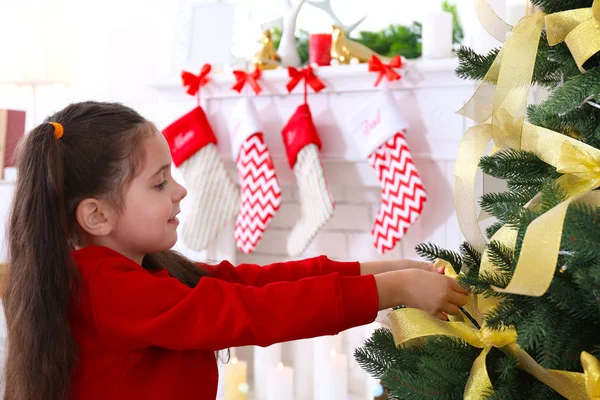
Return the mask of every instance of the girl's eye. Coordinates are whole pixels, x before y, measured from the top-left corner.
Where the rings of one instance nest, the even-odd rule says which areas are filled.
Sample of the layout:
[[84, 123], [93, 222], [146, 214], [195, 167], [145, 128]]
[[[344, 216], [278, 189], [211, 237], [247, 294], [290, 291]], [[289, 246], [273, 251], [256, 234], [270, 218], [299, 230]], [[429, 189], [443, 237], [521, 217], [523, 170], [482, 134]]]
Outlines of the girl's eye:
[[167, 181], [166, 180], [162, 180], [164, 181], [159, 184], [154, 186], [159, 190], [163, 190], [167, 183]]

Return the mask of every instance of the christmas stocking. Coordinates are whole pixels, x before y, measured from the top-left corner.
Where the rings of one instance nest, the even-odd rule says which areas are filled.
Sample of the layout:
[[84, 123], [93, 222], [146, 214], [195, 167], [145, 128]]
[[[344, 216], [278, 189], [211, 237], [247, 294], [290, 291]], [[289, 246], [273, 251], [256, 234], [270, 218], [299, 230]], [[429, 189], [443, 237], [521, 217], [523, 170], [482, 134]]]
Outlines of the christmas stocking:
[[294, 171], [298, 186], [300, 195], [301, 211], [299, 219], [289, 235], [287, 243], [288, 254], [293, 257], [300, 255], [308, 246], [317, 233], [333, 215], [335, 204], [327, 185], [320, 160], [320, 154], [321, 142], [313, 122], [308, 104], [302, 104], [296, 111], [283, 130], [283, 137], [287, 155], [290, 166]]
[[193, 208], [191, 213], [183, 224], [182, 235], [183, 243], [192, 250], [199, 251], [208, 248], [223, 226], [230, 220], [235, 218], [239, 205], [239, 193], [233, 181], [229, 176], [219, 156], [216, 144], [216, 138], [205, 114], [200, 106], [193, 110], [164, 129], [163, 133], [169, 144], [174, 164], [180, 169], [186, 181], [189, 191]]
[[375, 170], [381, 185], [381, 205], [372, 229], [372, 235], [374, 246], [382, 254], [392, 249], [421, 213], [427, 196], [421, 180], [404, 137], [404, 132], [406, 124], [399, 115], [399, 109], [393, 96], [389, 90], [383, 90], [376, 95], [376, 99], [352, 118], [351, 125], [356, 142], [364, 157], [368, 159], [370, 164]]
[[245, 253], [252, 253], [281, 203], [281, 192], [271, 157], [265, 143], [260, 122], [254, 104], [249, 98], [245, 97], [239, 101], [233, 116], [231, 127], [233, 157], [236, 161], [238, 174], [241, 187], [241, 202], [235, 228], [235, 237], [237, 248]]

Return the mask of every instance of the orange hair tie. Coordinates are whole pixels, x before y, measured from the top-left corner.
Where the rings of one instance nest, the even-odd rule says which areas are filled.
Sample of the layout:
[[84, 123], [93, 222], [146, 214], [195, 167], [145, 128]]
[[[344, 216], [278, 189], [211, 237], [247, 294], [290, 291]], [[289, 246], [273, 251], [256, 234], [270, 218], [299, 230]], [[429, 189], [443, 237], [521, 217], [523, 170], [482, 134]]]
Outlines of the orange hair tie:
[[49, 124], [53, 125], [54, 129], [54, 135], [57, 140], [61, 139], [64, 133], [64, 130], [63, 125], [57, 122], [49, 122]]

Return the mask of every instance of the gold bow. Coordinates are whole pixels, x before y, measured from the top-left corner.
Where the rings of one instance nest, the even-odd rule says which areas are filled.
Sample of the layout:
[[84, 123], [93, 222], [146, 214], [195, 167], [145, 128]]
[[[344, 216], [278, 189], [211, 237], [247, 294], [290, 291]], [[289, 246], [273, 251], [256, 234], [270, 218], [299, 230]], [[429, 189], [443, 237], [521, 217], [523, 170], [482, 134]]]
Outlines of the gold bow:
[[600, 51], [600, 0], [594, 0], [591, 8], [585, 8], [566, 11], [548, 15], [546, 18], [546, 28], [549, 45], [554, 45], [564, 41], [567, 45], [580, 70], [583, 71], [583, 64], [593, 55]]
[[[486, 358], [491, 348], [495, 347], [517, 360], [521, 368], [562, 395], [571, 400], [596, 399], [600, 389], [600, 362], [588, 353], [583, 352], [581, 356], [584, 374], [567, 371], [548, 370], [543, 368], [516, 343], [517, 335], [515, 329], [493, 330], [483, 325], [479, 330], [470, 323], [460, 318], [444, 322], [418, 309], [405, 308], [393, 311], [388, 315], [395, 344], [399, 347], [429, 336], [443, 335], [458, 338], [475, 347], [481, 348], [482, 352], [475, 360], [471, 368], [471, 372], [464, 391], [464, 398], [468, 400], [482, 399], [484, 391], [492, 386], [486, 367]], [[444, 265], [446, 269], [446, 276], [458, 277], [451, 265], [443, 260], [436, 260], [436, 266]], [[477, 308], [473, 302], [478, 296], [470, 295], [465, 309]], [[481, 309], [475, 310], [478, 316], [490, 310], [480, 303]]]
[[401, 346], [413, 340], [435, 335], [452, 336], [463, 340], [471, 345], [483, 349], [473, 364], [470, 375], [464, 393], [464, 399], [481, 399], [485, 390], [491, 386], [485, 363], [486, 357], [492, 347], [502, 348], [511, 345], [516, 346], [516, 334], [515, 330], [493, 331], [484, 327], [480, 331], [463, 322], [443, 322], [420, 310], [407, 308], [393, 311], [389, 316], [392, 330], [396, 345]]

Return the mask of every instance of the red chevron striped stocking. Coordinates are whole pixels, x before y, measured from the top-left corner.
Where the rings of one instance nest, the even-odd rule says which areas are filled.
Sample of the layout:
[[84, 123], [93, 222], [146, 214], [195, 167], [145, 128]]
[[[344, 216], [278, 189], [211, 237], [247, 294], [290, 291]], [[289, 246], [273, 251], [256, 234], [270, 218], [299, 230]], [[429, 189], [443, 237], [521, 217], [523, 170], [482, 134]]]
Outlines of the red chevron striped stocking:
[[382, 255], [393, 248], [421, 213], [427, 196], [411, 155], [403, 134], [406, 124], [400, 116], [400, 111], [397, 104], [390, 91], [383, 90], [367, 103], [366, 107], [355, 114], [349, 124], [361, 152], [375, 170], [381, 185], [381, 204], [372, 229], [373, 244]]
[[244, 98], [240, 101], [232, 119], [232, 146], [236, 160], [239, 179], [241, 187], [241, 202], [235, 228], [235, 237], [237, 248], [245, 253], [250, 253], [254, 250], [281, 203], [281, 192], [271, 157], [263, 137], [262, 130], [254, 104], [248, 98]]
[[372, 235], [375, 247], [382, 254], [392, 249], [421, 213], [427, 196], [407, 145], [403, 134], [398, 132], [369, 156], [369, 163], [376, 171], [381, 184], [382, 202], [372, 229]]

